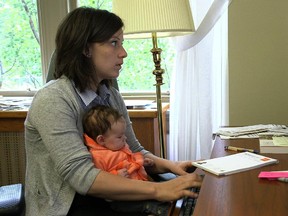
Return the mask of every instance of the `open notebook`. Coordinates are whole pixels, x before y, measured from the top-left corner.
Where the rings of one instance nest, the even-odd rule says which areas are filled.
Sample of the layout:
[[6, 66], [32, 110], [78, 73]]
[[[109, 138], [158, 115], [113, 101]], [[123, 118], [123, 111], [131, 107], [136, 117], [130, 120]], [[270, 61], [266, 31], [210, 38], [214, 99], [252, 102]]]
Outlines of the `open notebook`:
[[218, 176], [223, 176], [248, 170], [272, 164], [278, 163], [278, 160], [257, 154], [249, 152], [240, 152], [242, 153], [238, 153], [226, 156], [210, 159], [192, 162], [193, 165]]

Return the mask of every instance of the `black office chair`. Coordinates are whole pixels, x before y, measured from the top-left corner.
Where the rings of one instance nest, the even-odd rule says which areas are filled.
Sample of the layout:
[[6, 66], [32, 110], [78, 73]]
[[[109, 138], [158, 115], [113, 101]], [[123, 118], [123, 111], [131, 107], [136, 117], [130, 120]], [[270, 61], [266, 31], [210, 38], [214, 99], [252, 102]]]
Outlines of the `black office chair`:
[[0, 215], [3, 216], [20, 216], [24, 215], [25, 204], [24, 193], [24, 187], [23, 185], [19, 183], [20, 184], [14, 184], [2, 186], [0, 188]]

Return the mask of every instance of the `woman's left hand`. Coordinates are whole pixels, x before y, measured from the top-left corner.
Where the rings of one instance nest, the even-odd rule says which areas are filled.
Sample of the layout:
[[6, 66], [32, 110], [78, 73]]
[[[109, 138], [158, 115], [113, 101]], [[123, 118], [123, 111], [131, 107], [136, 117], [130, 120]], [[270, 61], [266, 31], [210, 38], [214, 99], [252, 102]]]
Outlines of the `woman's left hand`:
[[192, 172], [197, 168], [192, 165], [192, 161], [181, 161], [177, 162], [168, 160], [166, 159], [160, 158], [154, 155], [150, 154], [146, 154], [145, 157], [153, 159], [154, 163], [154, 166], [150, 167], [148, 167], [148, 172], [151, 173], [165, 173], [169, 172], [173, 173], [177, 175], [185, 175]]
[[177, 175], [185, 175], [189, 173], [191, 173], [195, 171], [196, 167], [193, 166], [191, 161], [184, 161], [174, 162], [170, 161], [175, 164], [173, 165], [171, 165], [170, 170], [173, 173]]

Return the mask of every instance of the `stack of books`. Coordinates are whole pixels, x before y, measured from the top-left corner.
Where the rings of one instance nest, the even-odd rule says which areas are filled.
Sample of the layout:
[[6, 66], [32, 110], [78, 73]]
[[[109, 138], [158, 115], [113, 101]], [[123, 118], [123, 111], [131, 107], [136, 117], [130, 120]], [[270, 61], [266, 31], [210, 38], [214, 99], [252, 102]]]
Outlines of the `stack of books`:
[[287, 154], [288, 152], [288, 134], [277, 134], [263, 133], [259, 135], [260, 154], [261, 153], [268, 153]]

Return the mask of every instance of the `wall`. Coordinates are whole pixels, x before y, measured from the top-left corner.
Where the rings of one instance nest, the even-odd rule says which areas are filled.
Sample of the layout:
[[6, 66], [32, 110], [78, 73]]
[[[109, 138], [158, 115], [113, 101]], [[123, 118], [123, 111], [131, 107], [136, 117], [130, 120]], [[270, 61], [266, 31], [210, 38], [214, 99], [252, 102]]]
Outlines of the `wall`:
[[228, 44], [229, 48], [229, 105], [230, 113], [229, 117], [230, 125], [247, 125], [265, 123], [288, 124], [288, 25], [288, 0], [233, 0], [229, 7], [229, 40]]

